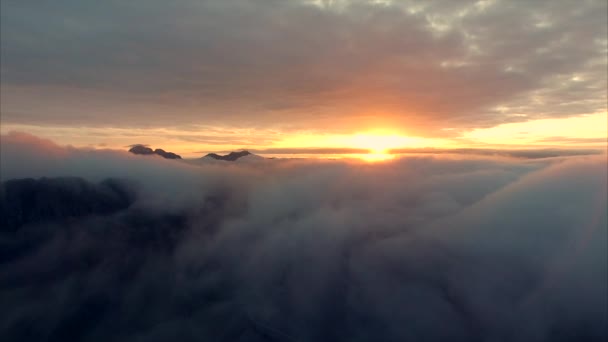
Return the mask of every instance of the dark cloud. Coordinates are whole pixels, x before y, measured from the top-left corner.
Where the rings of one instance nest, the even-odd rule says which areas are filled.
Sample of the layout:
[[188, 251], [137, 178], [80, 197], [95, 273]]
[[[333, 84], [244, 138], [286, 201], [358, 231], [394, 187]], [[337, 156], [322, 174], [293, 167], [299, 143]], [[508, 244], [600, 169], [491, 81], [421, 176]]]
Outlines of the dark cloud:
[[321, 128], [325, 130], [346, 131], [377, 124], [401, 127], [411, 132], [426, 132], [444, 127], [457, 128], [486, 127], [507, 122], [578, 115], [606, 110], [606, 66], [607, 6], [604, 0], [574, 2], [566, 0], [520, 1], [336, 1], [315, 6], [313, 1], [224, 0], [220, 1], [128, 1], [61, 1], [6, 1], [2, 3], [2, 48], [3, 122], [136, 126], [157, 126], [218, 123], [246, 127]]
[[0, 202], [1, 202], [0, 211], [1, 215], [0, 224], [4, 230], [13, 231], [26, 224], [34, 222], [52, 221], [56, 219], [74, 218], [91, 215], [106, 215], [127, 208], [133, 201], [133, 190], [126, 184], [118, 180], [108, 179], [98, 184], [91, 184], [80, 178], [63, 177], [65, 178], [44, 178], [37, 180], [29, 178], [9, 180], [3, 183]]
[[[63, 147], [16, 132], [1, 139], [2, 210], [16, 216], [19, 206], [7, 201], [6, 188], [13, 187], [11, 198], [18, 198], [13, 184], [26, 184], [57, 210], [52, 218], [41, 214], [21, 223], [15, 232], [0, 232], [0, 300], [8, 310], [0, 310], [0, 333], [6, 340], [153, 341], [293, 341], [603, 341], [608, 337], [606, 171], [606, 156], [580, 156], [530, 160], [465, 156], [409, 156], [377, 165], [351, 161], [269, 160], [247, 164], [222, 163], [196, 165], [111, 151], [89, 151]], [[107, 212], [90, 211], [67, 212], [73, 205], [112, 193], [98, 180], [117, 176], [130, 192], [129, 201]], [[44, 176], [80, 178], [15, 181], [9, 179]], [[63, 194], [68, 194], [69, 201], [51, 201]]]

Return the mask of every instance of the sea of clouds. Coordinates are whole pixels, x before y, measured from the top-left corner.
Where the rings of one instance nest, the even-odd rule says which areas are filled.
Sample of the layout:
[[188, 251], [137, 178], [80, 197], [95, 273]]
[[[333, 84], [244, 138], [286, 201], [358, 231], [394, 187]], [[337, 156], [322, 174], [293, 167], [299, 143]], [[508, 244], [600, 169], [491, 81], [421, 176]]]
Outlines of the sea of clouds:
[[205, 163], [171, 160], [110, 150], [88, 150], [66, 147], [21, 132], [1, 136], [0, 167], [0, 282], [0, 335], [4, 341], [604, 341], [608, 336], [608, 296], [607, 177], [606, 155], [570, 156], [534, 159], [462, 155], [407, 156], [378, 164], [349, 160], [265, 160], [255, 163]]

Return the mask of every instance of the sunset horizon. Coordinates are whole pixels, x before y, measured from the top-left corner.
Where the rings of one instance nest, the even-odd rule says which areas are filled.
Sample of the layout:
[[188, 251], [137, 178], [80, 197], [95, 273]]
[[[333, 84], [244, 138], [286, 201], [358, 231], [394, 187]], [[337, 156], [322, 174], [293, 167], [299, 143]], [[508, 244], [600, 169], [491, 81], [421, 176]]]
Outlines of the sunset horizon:
[[90, 5], [85, 4], [43, 5], [3, 3], [2, 20], [2, 100], [0, 133], [25, 132], [66, 145], [120, 149], [131, 144], [153, 144], [180, 151], [191, 158], [198, 151], [227, 151], [237, 149], [326, 148], [378, 149], [403, 148], [564, 147], [605, 147], [608, 139], [606, 94], [607, 36], [603, 1], [590, 1], [585, 5], [541, 3], [517, 6], [497, 1], [466, 1], [445, 5], [411, 1], [317, 1], [291, 0], [280, 4], [231, 0], [219, 3], [186, 1], [169, 8], [154, 3], [143, 10], [134, 4]]
[[315, 342], [601, 342], [608, 340], [608, 1], [602, 0], [62, 0], [0, 1], [0, 303], [1, 341], [96, 342], [130, 341]]

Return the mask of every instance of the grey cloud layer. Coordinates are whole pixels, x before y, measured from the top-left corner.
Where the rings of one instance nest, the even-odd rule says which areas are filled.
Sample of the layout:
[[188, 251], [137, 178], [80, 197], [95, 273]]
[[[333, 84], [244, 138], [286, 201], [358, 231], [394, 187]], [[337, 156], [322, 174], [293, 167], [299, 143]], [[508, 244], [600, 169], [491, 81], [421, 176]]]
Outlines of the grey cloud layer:
[[408, 157], [381, 164], [327, 161], [266, 161], [256, 164], [194, 165], [114, 151], [87, 151], [61, 147], [26, 134], [2, 135], [0, 173], [3, 180], [19, 177], [76, 176], [95, 183], [109, 176], [123, 181], [91, 185], [70, 179], [54, 180], [55, 187], [63, 183], [70, 196], [82, 196], [78, 189], [98, 189], [100, 198], [106, 198], [105, 184], [131, 184], [136, 194], [127, 210], [120, 201], [109, 214], [94, 213], [21, 225], [16, 233], [1, 230], [0, 300], [12, 310], [0, 310], [0, 334], [11, 339], [104, 341], [108, 340], [333, 341], [603, 341], [608, 337], [607, 212], [606, 156], [582, 156], [529, 160], [466, 156]]
[[[606, 110], [606, 66], [607, 6], [605, 1], [395, 1], [382, 4], [360, 1], [340, 1], [322, 8], [303, 1], [255, 1], [227, 0], [219, 1], [129, 1], [104, 1], [2, 2], [2, 54], [3, 120], [17, 122], [81, 122], [89, 124], [160, 125], [218, 121], [235, 125], [278, 125], [305, 128], [318, 125], [337, 130], [350, 128], [378, 114], [391, 116], [388, 121], [422, 131], [444, 127], [468, 128], [536, 118], [561, 117]], [[38, 107], [27, 101], [34, 94], [47, 96]], [[74, 106], [70, 97], [80, 99], [82, 105]], [[104, 113], [102, 117], [88, 113]]]

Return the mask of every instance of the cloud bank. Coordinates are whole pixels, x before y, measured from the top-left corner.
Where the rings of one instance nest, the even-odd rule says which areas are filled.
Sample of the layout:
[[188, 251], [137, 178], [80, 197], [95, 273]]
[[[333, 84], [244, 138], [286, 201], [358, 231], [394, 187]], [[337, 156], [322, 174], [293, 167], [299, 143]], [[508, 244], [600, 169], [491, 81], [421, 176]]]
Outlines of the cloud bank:
[[[0, 311], [0, 333], [6, 340], [155, 341], [178, 340], [193, 341], [602, 341], [608, 338], [606, 156], [572, 156], [529, 160], [484, 156], [410, 156], [379, 164], [348, 161], [273, 160], [244, 164], [192, 164], [113, 151], [91, 151], [59, 146], [32, 136], [16, 133], [1, 137], [0, 176], [3, 180], [0, 201], [3, 219], [33, 212], [27, 220], [3, 222], [0, 234], [0, 300], [7, 309]], [[102, 201], [109, 210], [98, 210], [86, 204]]]

